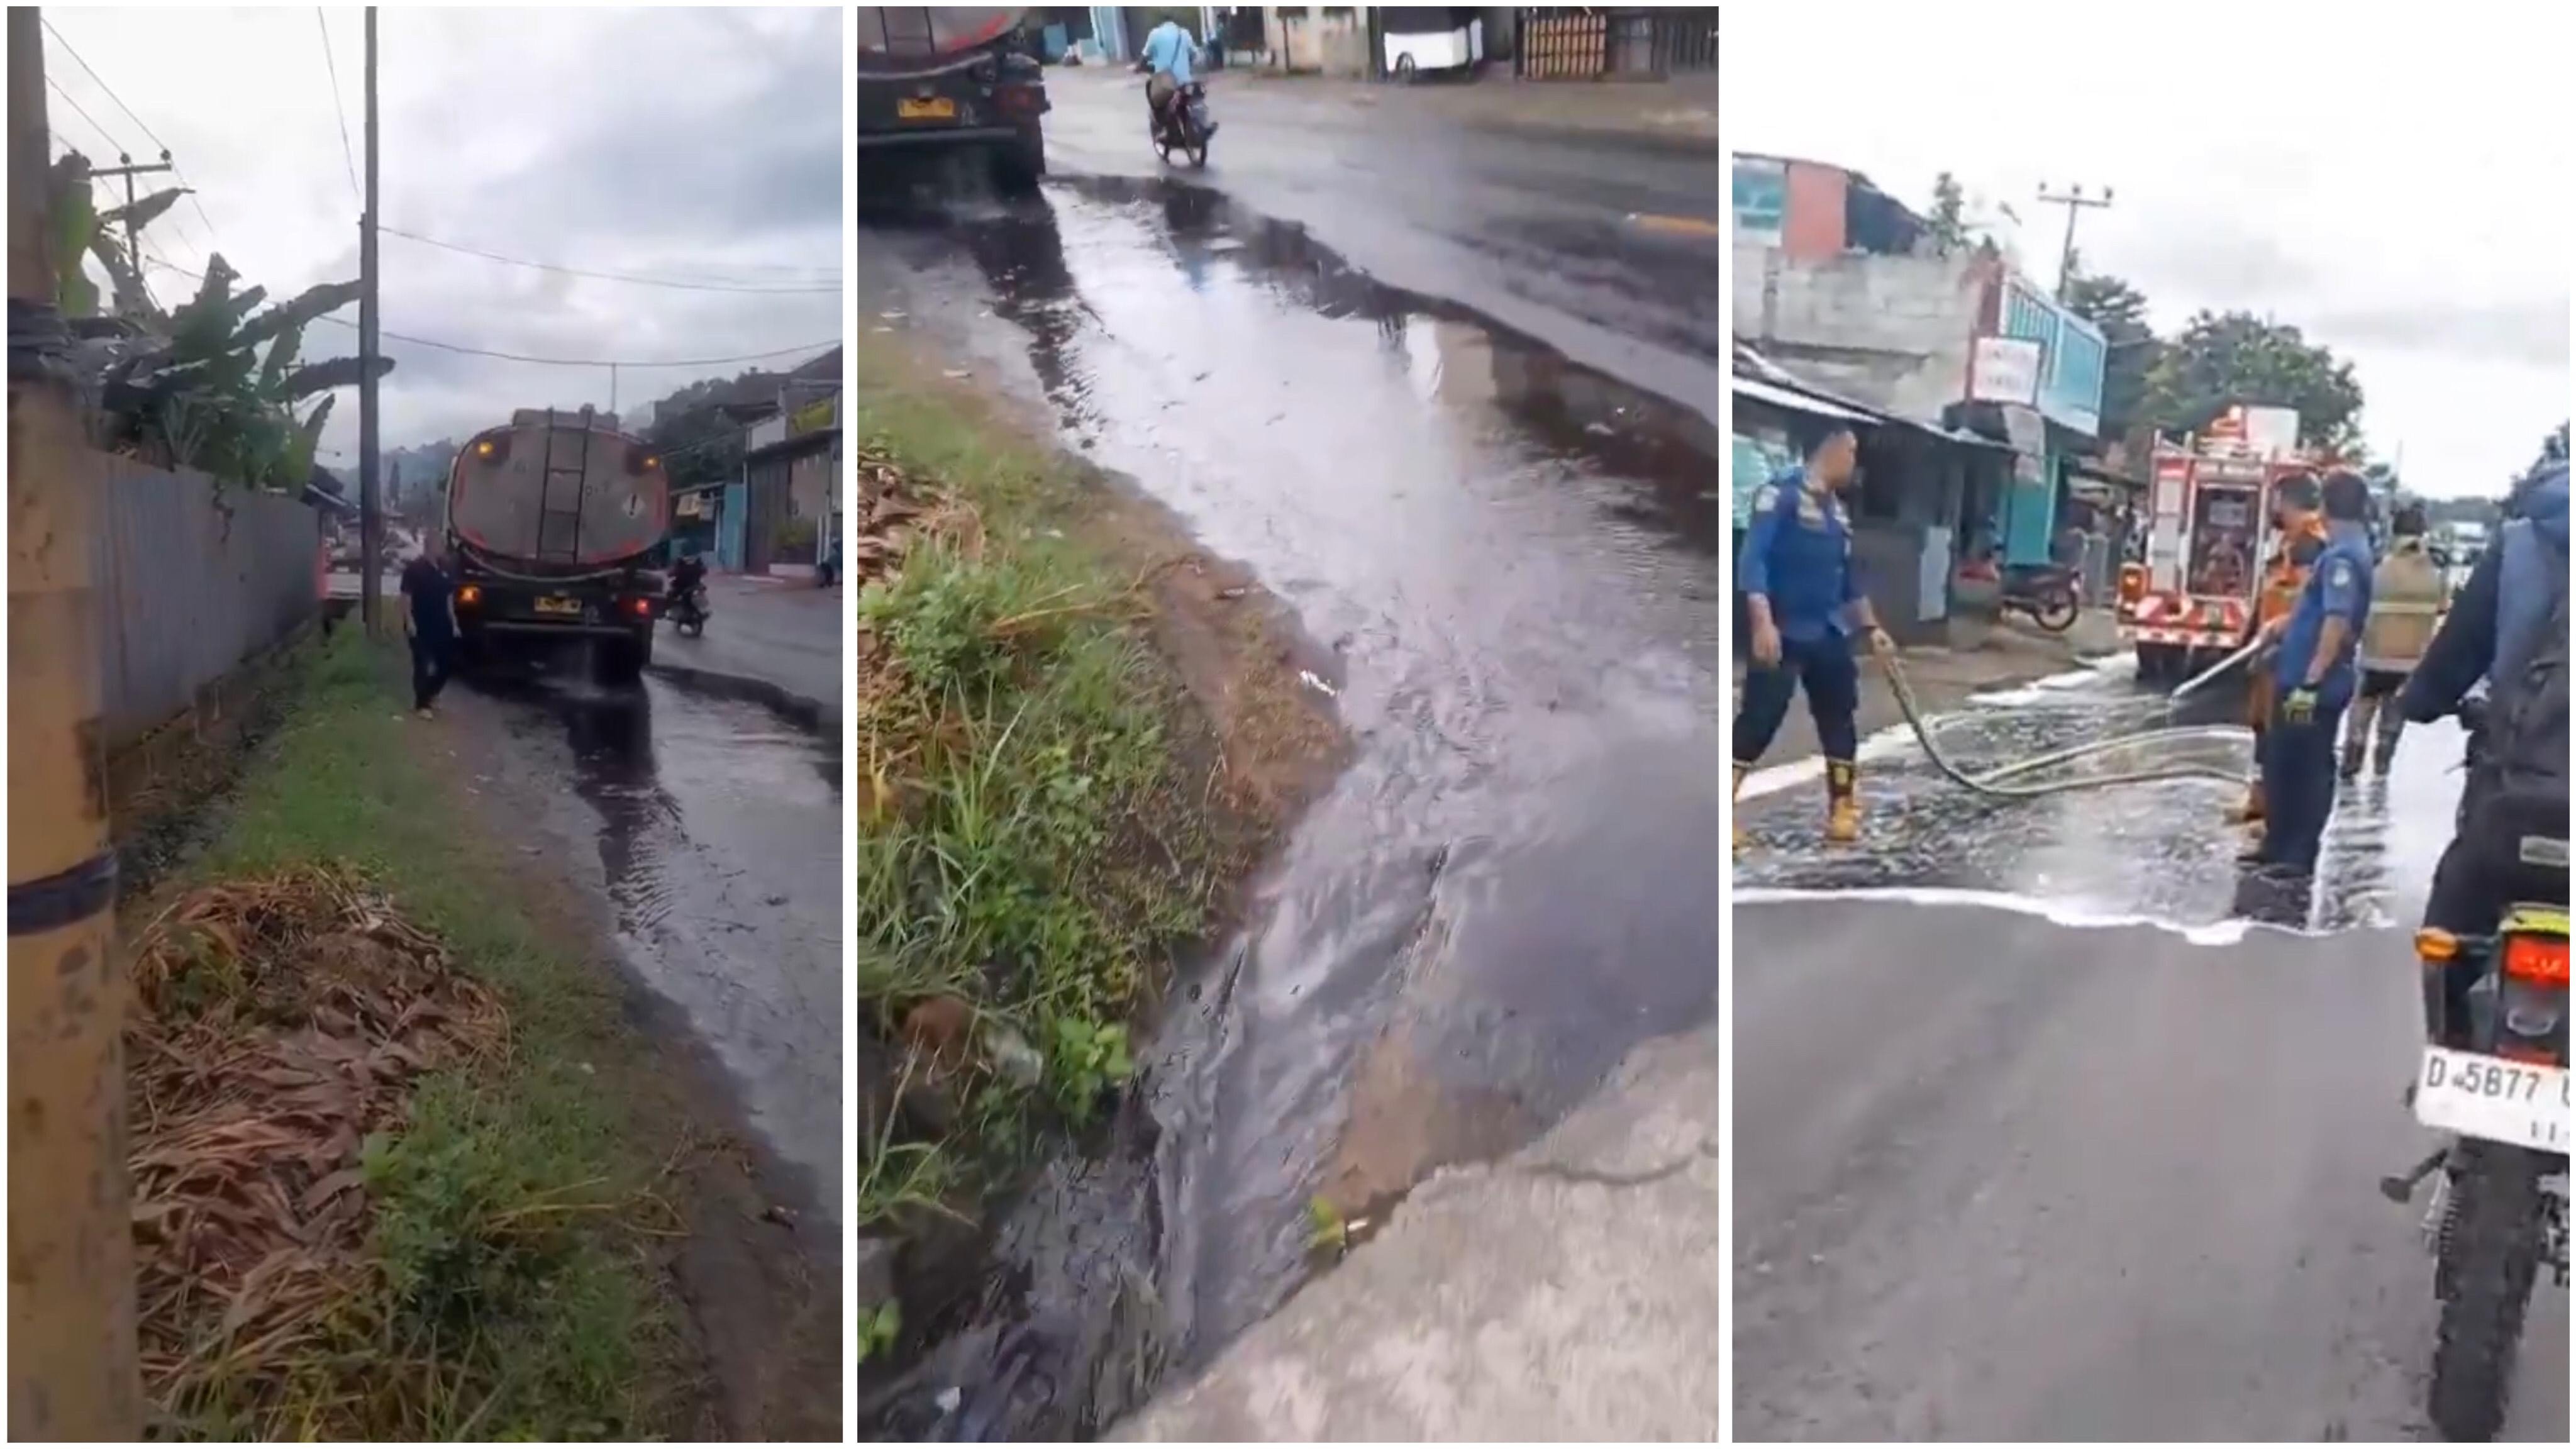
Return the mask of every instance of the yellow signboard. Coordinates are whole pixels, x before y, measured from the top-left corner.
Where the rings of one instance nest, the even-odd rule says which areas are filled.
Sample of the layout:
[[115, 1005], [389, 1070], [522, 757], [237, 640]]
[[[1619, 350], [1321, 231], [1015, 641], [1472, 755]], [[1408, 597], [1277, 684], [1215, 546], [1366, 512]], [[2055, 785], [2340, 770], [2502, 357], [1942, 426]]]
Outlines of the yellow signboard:
[[818, 400], [792, 412], [789, 419], [788, 434], [791, 438], [836, 427], [839, 397], [832, 395]]

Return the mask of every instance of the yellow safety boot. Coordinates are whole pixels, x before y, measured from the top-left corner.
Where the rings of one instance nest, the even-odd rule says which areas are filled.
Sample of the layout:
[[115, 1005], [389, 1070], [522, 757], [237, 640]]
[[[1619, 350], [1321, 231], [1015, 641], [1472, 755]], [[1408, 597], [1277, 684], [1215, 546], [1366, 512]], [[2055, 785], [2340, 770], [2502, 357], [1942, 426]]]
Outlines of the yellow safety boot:
[[2244, 800], [2229, 813], [2232, 823], [2259, 827], [2266, 818], [2268, 804], [2260, 780], [2249, 783]]
[[1854, 843], [1859, 839], [1861, 827], [1860, 809], [1856, 795], [1856, 766], [1853, 762], [1827, 761], [1829, 809], [1826, 837], [1829, 842], [1840, 844]]

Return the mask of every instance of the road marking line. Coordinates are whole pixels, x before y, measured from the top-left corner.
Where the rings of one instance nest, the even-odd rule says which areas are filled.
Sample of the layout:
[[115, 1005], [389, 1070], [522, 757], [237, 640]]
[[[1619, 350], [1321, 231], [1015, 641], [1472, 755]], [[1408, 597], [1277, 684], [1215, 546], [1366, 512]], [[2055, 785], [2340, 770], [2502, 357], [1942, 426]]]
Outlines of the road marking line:
[[1629, 224], [1647, 230], [1682, 235], [1714, 237], [1724, 236], [1728, 229], [1725, 223], [1694, 217], [1652, 214], [1631, 213], [1626, 218]]

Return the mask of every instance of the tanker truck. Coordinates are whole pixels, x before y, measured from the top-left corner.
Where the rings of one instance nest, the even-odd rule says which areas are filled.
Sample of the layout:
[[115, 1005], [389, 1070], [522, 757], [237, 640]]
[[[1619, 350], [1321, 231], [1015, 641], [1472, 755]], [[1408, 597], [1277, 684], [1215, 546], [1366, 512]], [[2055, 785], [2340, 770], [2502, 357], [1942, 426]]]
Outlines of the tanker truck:
[[1029, 49], [1022, 27], [1025, 9], [944, 7], [926, 8], [859, 7], [853, 12], [856, 35], [856, 134], [853, 140], [863, 169], [871, 158], [979, 151], [997, 189], [1015, 195], [1033, 191], [1046, 171], [1042, 116], [1050, 109], [1042, 66]]
[[444, 522], [456, 586], [455, 611], [464, 657], [469, 664], [501, 652], [534, 653], [586, 645], [595, 677], [606, 683], [632, 682], [650, 660], [664, 580], [653, 564], [669, 528], [669, 484], [660, 458], [652, 447], [586, 407], [576, 412], [518, 409], [509, 424], [476, 434], [459, 449], [449, 477]]

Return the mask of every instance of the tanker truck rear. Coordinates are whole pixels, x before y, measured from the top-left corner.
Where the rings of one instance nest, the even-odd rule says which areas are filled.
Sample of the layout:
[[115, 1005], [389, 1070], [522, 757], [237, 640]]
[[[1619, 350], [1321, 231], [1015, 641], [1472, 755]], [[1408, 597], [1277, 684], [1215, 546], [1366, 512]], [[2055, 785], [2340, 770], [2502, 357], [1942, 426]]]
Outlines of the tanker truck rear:
[[669, 484], [654, 448], [586, 408], [573, 412], [522, 408], [509, 423], [471, 437], [456, 455], [447, 492], [445, 525], [456, 581], [455, 610], [466, 659], [587, 645], [594, 673], [605, 682], [632, 682], [650, 660], [664, 580], [654, 564], [669, 528]]
[[1042, 118], [1050, 108], [1042, 66], [1031, 52], [1022, 27], [1029, 12], [1019, 8], [858, 8], [852, 13], [856, 36], [856, 146], [864, 175], [869, 159], [952, 152], [980, 153], [995, 188], [1008, 193], [1032, 192], [1046, 171]]

